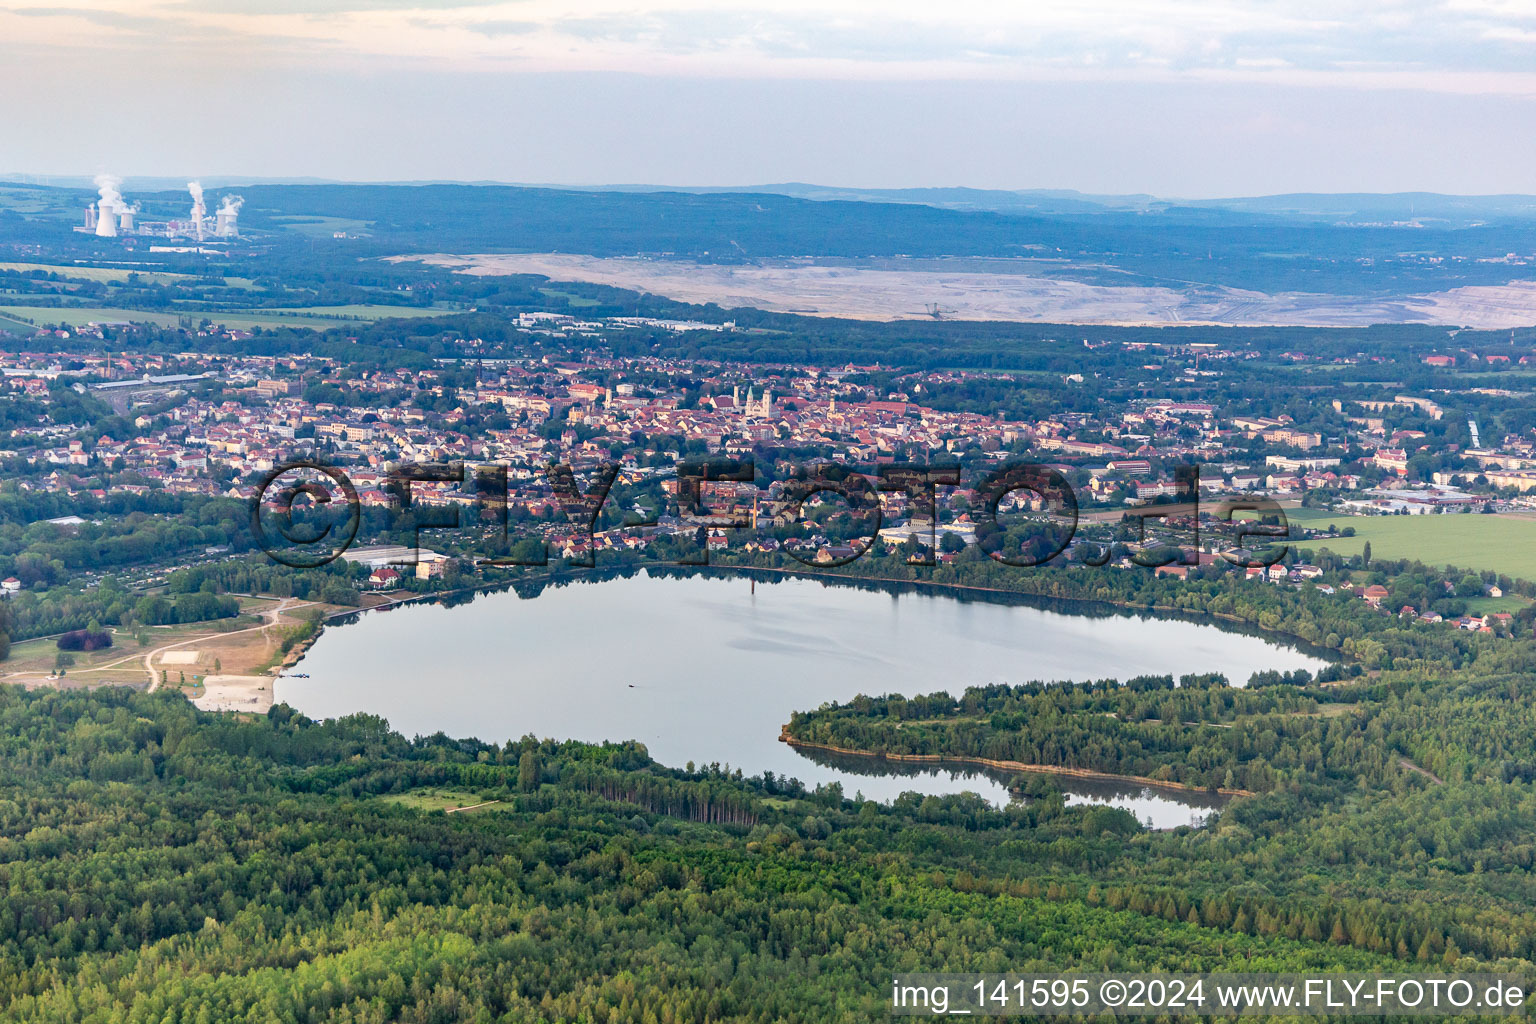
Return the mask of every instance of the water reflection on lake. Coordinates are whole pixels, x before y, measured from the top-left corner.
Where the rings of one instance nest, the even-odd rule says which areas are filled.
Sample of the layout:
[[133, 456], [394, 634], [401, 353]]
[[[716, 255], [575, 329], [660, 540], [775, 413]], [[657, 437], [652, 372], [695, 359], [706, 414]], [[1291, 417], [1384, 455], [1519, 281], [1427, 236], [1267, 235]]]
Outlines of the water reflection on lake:
[[[1208, 793], [1110, 780], [1090, 779], [1050, 772], [1038, 774], [1063, 793], [1067, 804], [1094, 803], [1124, 808], [1153, 828], [1164, 829], [1198, 824], [1226, 804], [1228, 798]], [[801, 756], [843, 773], [845, 792], [853, 793], [846, 779], [873, 776], [897, 782], [896, 791], [939, 792], [978, 791], [998, 802], [1008, 799], [1004, 786], [1014, 773], [961, 765], [923, 764], [862, 757], [811, 749], [800, 749]]]
[[[281, 678], [275, 696], [313, 718], [334, 717], [360, 711], [381, 715], [405, 735], [436, 733], [500, 742], [526, 734], [591, 741], [637, 739], [663, 764], [719, 762], [755, 775], [767, 770], [814, 785], [838, 780], [847, 794], [888, 801], [906, 789], [935, 794], [972, 790], [998, 803], [1008, 799], [1000, 779], [983, 773], [874, 762], [830, 764], [802, 756], [777, 739], [792, 712], [865, 694], [959, 692], [971, 684], [1219, 672], [1240, 683], [1257, 669], [1319, 668], [1324, 663], [1293, 648], [1196, 622], [1118, 615], [1097, 617], [920, 591], [895, 593], [791, 578], [752, 586], [744, 576], [641, 575], [547, 587], [530, 600], [504, 591], [453, 606], [417, 604], [362, 615], [353, 623], [327, 629], [301, 662], [308, 679]], [[1061, 785], [1074, 799], [1113, 803], [1163, 827], [1201, 819], [1213, 806], [1206, 796], [1070, 779]]]

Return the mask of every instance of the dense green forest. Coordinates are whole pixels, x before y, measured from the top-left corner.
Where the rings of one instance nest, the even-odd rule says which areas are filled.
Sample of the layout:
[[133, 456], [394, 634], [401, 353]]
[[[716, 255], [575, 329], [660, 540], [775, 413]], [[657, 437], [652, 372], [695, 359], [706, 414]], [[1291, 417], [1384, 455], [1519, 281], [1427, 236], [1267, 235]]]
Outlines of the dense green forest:
[[[1240, 970], [1530, 971], [1536, 964], [1536, 604], [1484, 634], [1391, 613], [1406, 605], [1455, 617], [1497, 584], [1505, 597], [1536, 595], [1536, 581], [1337, 553], [1296, 524], [1287, 560], [1314, 562], [1333, 591], [1263, 585], [1222, 562], [1178, 578], [1083, 562], [1127, 553], [1128, 524], [1082, 520], [1084, 544], [1047, 566], [1003, 566], [982, 550], [1037, 553], [1052, 546], [1039, 522], [976, 523], [977, 546], [949, 537], [940, 565], [914, 567], [915, 543], [814, 572], [855, 585], [1045, 607], [1090, 616], [1188, 617], [1301, 645], [1328, 662], [1315, 673], [1037, 682], [1027, 662], [1008, 683], [951, 694], [874, 694], [794, 714], [786, 735], [829, 756], [988, 760], [1017, 799], [998, 808], [972, 794], [875, 801], [721, 765], [660, 766], [637, 744], [399, 736], [368, 715], [317, 724], [280, 705], [263, 717], [202, 714], [177, 693], [0, 690], [0, 1019], [51, 1022], [580, 1022], [861, 1021], [885, 1017], [890, 974], [901, 971]], [[419, 414], [423, 432], [470, 439], [510, 427], [514, 411], [457, 393], [479, 381], [483, 362], [517, 356], [530, 394], [558, 399], [575, 381], [675, 396], [684, 410], [733, 385], [713, 360], [791, 397], [799, 378], [836, 379], [839, 402], [887, 399], [1020, 420], [1133, 408], [1169, 395], [1209, 403], [1214, 418], [1285, 416], [1347, 464], [1368, 460], [1351, 403], [1428, 393], [1442, 409], [1393, 414], [1415, 477], [1468, 471], [1474, 419], [1487, 439], [1528, 434], [1536, 418], [1517, 366], [1536, 334], [1399, 324], [1344, 330], [841, 321], [702, 305], [525, 275], [477, 277], [378, 257], [410, 250], [520, 248], [750, 257], [960, 254], [1101, 259], [1120, 283], [1178, 278], [1279, 289], [1342, 282], [1358, 292], [1507, 279], [1510, 269], [1474, 257], [1528, 249], [1528, 224], [1413, 232], [1413, 242], [1453, 257], [1440, 269], [1401, 258], [1405, 233], [1226, 214], [1027, 216], [753, 195], [611, 194], [468, 187], [259, 186], [246, 190], [248, 238], [218, 258], [172, 253], [115, 282], [70, 279], [67, 267], [0, 270], [0, 290], [28, 307], [175, 312], [182, 326], [120, 325], [45, 340], [69, 373], [102, 351], [154, 354], [165, 371], [213, 372], [183, 396], [266, 414], [269, 402], [219, 357], [308, 356], [260, 368], [312, 404]], [[358, 606], [369, 568], [340, 561], [300, 572], [260, 557], [234, 470], [214, 470], [205, 496], [159, 489], [97, 446], [102, 437], [186, 436], [171, 399], [120, 412], [86, 390], [90, 376], [17, 389], [0, 404], [0, 577], [17, 580], [0, 609], [0, 661], [12, 641], [83, 630], [118, 642], [162, 623], [241, 627], [239, 594]], [[575, 578], [572, 565], [473, 568], [476, 557], [542, 551], [531, 513], [517, 508], [501, 538], [485, 521], [429, 536], [449, 561], [439, 578], [405, 578], [392, 592], [473, 600], [472, 586], [511, 586], [526, 597]], [[1232, 797], [1207, 827], [1151, 831], [1124, 810], [1072, 801], [1048, 767], [1141, 778]], [[776, 579], [808, 568], [780, 551], [713, 551], [714, 570], [679, 567], [703, 542], [687, 532], [600, 557], [594, 574], [722, 571]], [[708, 452], [699, 437], [624, 435], [555, 419], [536, 436], [596, 442], [590, 455], [658, 467]], [[220, 314], [352, 302], [435, 316], [196, 334]], [[736, 322], [720, 332], [615, 324], [563, 338], [521, 331], [512, 314], [533, 310]], [[813, 546], [867, 536], [855, 518], [824, 509], [761, 534]], [[667, 504], [658, 478], [616, 484], [596, 522], [610, 530]], [[753, 450], [762, 488], [836, 449], [815, 439]], [[359, 542], [416, 542], [411, 514], [369, 506]], [[123, 242], [70, 233], [49, 257], [121, 261]], [[991, 452], [959, 439], [942, 453], [970, 472], [1026, 445], [1002, 440]], [[1223, 458], [1258, 466], [1281, 448], [1232, 430]], [[345, 467], [368, 464], [303, 423], [292, 440]], [[0, 212], [17, 252], [61, 223]], [[1426, 354], [1495, 350], [1506, 362], [1429, 366]], [[145, 196], [145, 216], [180, 216], [187, 198], [181, 192]], [[323, 216], [352, 220], [344, 239], [294, 230]], [[14, 322], [0, 349], [37, 352], [31, 325]], [[314, 618], [281, 633], [283, 654], [316, 634]], [[43, 456], [67, 439], [82, 441], [83, 464]], [[1371, 583], [1387, 588], [1382, 612], [1351, 593]], [[85, 193], [51, 193], [72, 222]], [[1061, 466], [1081, 492], [1089, 474], [1081, 460]], [[1107, 423], [1084, 422], [1082, 440], [1108, 439]]]
[[1293, 780], [1312, 781], [1319, 777], [1312, 749], [1351, 752], [1356, 757], [1323, 756], [1323, 779], [1334, 773], [1379, 777], [1396, 767], [1380, 743], [1357, 747], [1350, 741], [1369, 723], [1360, 717], [1332, 713], [1353, 710], [1360, 696], [1352, 691], [1299, 691], [1293, 686], [1234, 689], [1221, 682], [1213, 687], [1187, 677], [1177, 688], [1171, 678], [1145, 678], [1117, 684], [998, 686], [969, 690], [958, 699], [945, 693], [912, 697], [859, 698], [843, 708], [827, 708], [793, 717], [786, 732], [798, 740], [855, 750], [997, 760], [1152, 778], [1192, 787], [1270, 792]]
[[[1164, 969], [1518, 969], [1535, 953], [1529, 825], [1536, 803], [1530, 782], [1489, 778], [1486, 754], [1465, 748], [1462, 773], [1441, 786], [1385, 764], [1349, 779], [1351, 738], [1302, 755], [1316, 764], [1272, 793], [1232, 804], [1217, 829], [1149, 833], [1121, 810], [1064, 803], [1047, 785], [1002, 811], [969, 796], [904, 798], [883, 806], [715, 765], [680, 771], [655, 765], [636, 744], [593, 746], [526, 739], [497, 746], [439, 736], [407, 741], [367, 715], [314, 724], [280, 706], [258, 720], [202, 715], [177, 695], [0, 690], [0, 1015], [26, 1021], [721, 1021], [861, 1021], [883, 1016], [889, 976], [895, 970]], [[1470, 741], [1475, 730], [1425, 713], [1426, 692], [1408, 689], [1392, 698], [1394, 724], [1426, 741]], [[494, 804], [456, 815], [430, 809], [422, 797], [443, 791]], [[1257, 697], [1275, 713], [1308, 712], [1316, 696], [1274, 693]], [[1453, 696], [1463, 710], [1506, 696], [1472, 687]], [[1376, 726], [1349, 722], [1361, 745], [1381, 740]], [[1138, 699], [1168, 698], [1167, 687], [1137, 684]], [[1510, 756], [1528, 756], [1529, 739], [1510, 738]]]
[[[968, 690], [962, 697], [866, 698], [797, 715], [788, 731], [808, 739], [878, 752], [946, 752], [1107, 769], [1166, 767], [1165, 777], [1197, 782], [1185, 759], [1205, 765], [1212, 784], [1227, 771], [1261, 795], [1232, 802], [1216, 830], [1189, 848], [1222, 848], [1236, 860], [1223, 868], [1167, 862], [1162, 866], [1197, 887], [1203, 871], [1215, 870], [1233, 884], [1272, 894], [1295, 892], [1266, 911], [1290, 920], [1314, 893], [1369, 892], [1407, 920], [1437, 918], [1440, 937], [1487, 955], [1529, 956], [1536, 946], [1526, 921], [1496, 939], [1490, 906], [1507, 898], [1528, 899], [1534, 847], [1526, 841], [1536, 808], [1530, 784], [1536, 751], [1530, 739], [1530, 679], [1522, 672], [1465, 682], [1352, 686], [1348, 689], [1300, 688], [1283, 684], [1248, 693], [1210, 684], [1174, 689], [1171, 680], [1143, 680], [1133, 686], [991, 687]], [[1405, 934], [1377, 922], [1367, 946], [1419, 957]], [[1330, 881], [1320, 890], [1314, 885], [1319, 872]]]

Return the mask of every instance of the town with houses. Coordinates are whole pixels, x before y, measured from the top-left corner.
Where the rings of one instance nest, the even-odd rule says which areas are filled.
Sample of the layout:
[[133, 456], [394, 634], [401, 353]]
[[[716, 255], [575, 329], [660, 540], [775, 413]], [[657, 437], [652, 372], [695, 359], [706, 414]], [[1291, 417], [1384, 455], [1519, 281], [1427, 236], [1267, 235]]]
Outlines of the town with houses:
[[[523, 313], [516, 326], [545, 342], [546, 351], [523, 358], [440, 358], [431, 369], [378, 370], [311, 355], [136, 354], [23, 351], [5, 358], [2, 386], [15, 397], [46, 401], [64, 387], [112, 406], [118, 430], [83, 440], [79, 423], [16, 423], [0, 443], [0, 457], [31, 468], [13, 486], [99, 500], [113, 494], [169, 493], [254, 500], [258, 481], [297, 457], [316, 457], [345, 471], [363, 510], [398, 511], [401, 494], [390, 486], [394, 467], [412, 464], [463, 464], [460, 483], [415, 482], [413, 503], [483, 510], [486, 491], [470, 484], [484, 466], [506, 467], [505, 510], [564, 558], [585, 559], [607, 552], [644, 552], [656, 537], [709, 528], [703, 540], [711, 554], [774, 552], [772, 528], [790, 523], [775, 500], [797, 463], [825, 461], [872, 472], [887, 464], [958, 465], [972, 478], [1012, 459], [1046, 465], [1070, 481], [1083, 522], [1064, 559], [1094, 538], [1122, 542], [1113, 565], [1132, 569], [1137, 551], [1182, 544], [1183, 556], [1154, 570], [1173, 577], [1219, 562], [1231, 525], [1209, 522], [1220, 502], [1263, 498], [1278, 508], [1324, 508], [1342, 515], [1462, 514], [1536, 507], [1536, 436], [1505, 437], [1490, 445], [1432, 453], [1451, 468], [1418, 473], [1410, 459], [1429, 453], [1425, 431], [1397, 424], [1442, 420], [1444, 400], [1410, 394], [1334, 398], [1327, 432], [1282, 415], [1258, 415], [1205, 401], [1155, 396], [1026, 419], [944, 407], [956, 404], [925, 399], [1007, 377], [985, 371], [920, 371], [895, 375], [877, 364], [819, 367], [593, 355], [591, 342], [608, 330], [643, 327], [674, 332], [732, 330], [735, 325], [633, 318], [587, 321], [558, 314]], [[934, 561], [947, 562], [976, 538], [968, 485], [936, 488], [935, 523], [902, 492], [883, 492], [879, 544], [937, 545]], [[591, 530], [578, 528], [548, 479], [549, 465], [567, 464], [584, 490], [597, 468], [617, 463], [616, 484], [632, 504], [622, 519]], [[668, 514], [677, 496], [676, 462], [684, 457], [752, 458], [765, 481], [705, 484], [712, 519]], [[451, 559], [430, 549], [400, 565], [396, 548], [385, 545], [346, 553], [371, 571], [365, 585], [387, 591], [410, 577], [430, 583]], [[1319, 567], [1298, 562], [1293, 554], [1279, 563], [1246, 567], [1250, 579], [1335, 591]], [[814, 562], [837, 565], [864, 550], [848, 537], [813, 531], [806, 540]], [[1467, 630], [1508, 627], [1507, 613], [1453, 620]], [[1179, 467], [1198, 466], [1199, 515], [1191, 517], [1189, 478], [1175, 479]], [[1355, 587], [1353, 595], [1376, 606], [1387, 596], [1381, 587]], [[1114, 524], [1138, 520], [1161, 533], [1132, 537]], [[1003, 507], [1043, 511], [1042, 503], [1014, 495]], [[1195, 545], [1167, 531], [1182, 526], [1205, 530]], [[1194, 365], [1208, 367], [1230, 354], [1207, 349]], [[1294, 523], [1289, 534], [1297, 544], [1313, 539], [1313, 531]], [[83, 328], [105, 339], [121, 324]], [[482, 346], [468, 337], [454, 343], [468, 354]], [[1058, 387], [1082, 386], [1081, 374], [1067, 374]], [[209, 326], [227, 341], [250, 335]], [[548, 344], [582, 341], [553, 356]], [[69, 333], [41, 331], [33, 343]]]
[[1536, 967], [1536, 155], [1536, 0], [1371, 3], [565, 4], [459, 0], [0, 3], [0, 76], [9, 72], [0, 193], [0, 1024], [854, 1024], [898, 1018], [1511, 1020], [1529, 1012]]

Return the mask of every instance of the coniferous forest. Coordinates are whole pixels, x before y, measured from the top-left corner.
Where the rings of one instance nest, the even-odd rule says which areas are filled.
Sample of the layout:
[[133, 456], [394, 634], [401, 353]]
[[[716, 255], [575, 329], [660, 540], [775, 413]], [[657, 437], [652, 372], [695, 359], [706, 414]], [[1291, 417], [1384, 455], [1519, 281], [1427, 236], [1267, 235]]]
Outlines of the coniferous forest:
[[[1408, 685], [1354, 705], [1281, 682], [1242, 693], [1207, 679], [1176, 689], [1156, 678], [1120, 687], [997, 687], [955, 699], [869, 700], [797, 719], [796, 729], [824, 719], [843, 737], [866, 741], [891, 722], [961, 718], [980, 741], [1026, 717], [1111, 721], [1085, 749], [1142, 768], [1174, 749], [1218, 768], [1231, 750], [1258, 750], [1268, 774], [1241, 780], [1262, 792], [1230, 804], [1215, 828], [1149, 832], [1124, 810], [1066, 803], [1044, 775], [1023, 784], [1025, 799], [998, 811], [974, 796], [904, 797], [887, 806], [711, 765], [681, 771], [654, 764], [638, 744], [588, 745], [526, 739], [497, 746], [436, 736], [407, 740], [368, 715], [316, 724], [280, 705], [261, 718], [204, 715], [176, 694], [0, 690], [0, 739], [7, 767], [0, 790], [0, 1017], [38, 1022], [367, 1021], [862, 1021], [884, 1016], [890, 973], [905, 970], [1054, 970], [1523, 969], [1536, 955], [1530, 823], [1536, 815], [1528, 716], [1508, 695], [1529, 684], [1513, 677], [1436, 694]], [[479, 809], [446, 814], [431, 796], [446, 793]], [[1165, 747], [1147, 741], [1160, 728], [1190, 733]], [[1410, 755], [1439, 778], [1402, 765]]]

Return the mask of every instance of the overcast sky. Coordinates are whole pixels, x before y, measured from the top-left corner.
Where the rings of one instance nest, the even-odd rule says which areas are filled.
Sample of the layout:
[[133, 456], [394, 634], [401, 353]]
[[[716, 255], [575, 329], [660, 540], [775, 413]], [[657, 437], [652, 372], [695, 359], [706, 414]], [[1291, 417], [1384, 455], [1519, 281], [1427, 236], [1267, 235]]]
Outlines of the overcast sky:
[[750, 184], [795, 180], [837, 185], [1057, 188], [1194, 197], [1300, 191], [1536, 192], [1536, 0], [1067, 0], [62, 0], [62, 7], [0, 1], [0, 171], [54, 174], [310, 176], [358, 180], [447, 179], [566, 183]]

